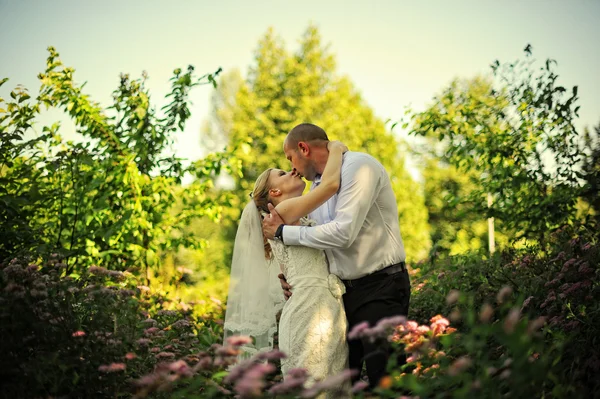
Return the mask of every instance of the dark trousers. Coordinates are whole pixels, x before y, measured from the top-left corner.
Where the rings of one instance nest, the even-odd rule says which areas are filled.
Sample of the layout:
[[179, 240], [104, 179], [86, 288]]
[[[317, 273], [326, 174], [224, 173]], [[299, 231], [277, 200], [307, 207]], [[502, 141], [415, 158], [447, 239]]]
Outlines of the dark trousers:
[[[407, 316], [409, 307], [410, 295], [410, 284], [408, 272], [404, 270], [394, 274], [384, 276], [380, 279], [348, 288], [343, 298], [350, 331], [356, 325], [362, 322], [367, 321], [371, 327], [384, 318], [401, 315]], [[365, 363], [371, 389], [376, 387], [380, 380], [386, 373], [386, 367], [391, 352], [387, 341], [377, 342], [371, 342], [367, 339], [348, 340], [349, 348], [349, 367], [360, 372]], [[399, 359], [403, 364], [406, 360]]]

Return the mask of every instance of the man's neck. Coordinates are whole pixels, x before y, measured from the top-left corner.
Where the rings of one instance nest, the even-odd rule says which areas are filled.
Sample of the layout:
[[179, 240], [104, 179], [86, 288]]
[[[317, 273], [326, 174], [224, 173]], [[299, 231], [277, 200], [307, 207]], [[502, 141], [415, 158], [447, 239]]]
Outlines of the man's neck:
[[323, 148], [317, 148], [313, 150], [313, 157], [315, 164], [315, 169], [318, 174], [321, 175], [323, 174], [329, 156], [329, 152], [326, 147], [321, 147]]

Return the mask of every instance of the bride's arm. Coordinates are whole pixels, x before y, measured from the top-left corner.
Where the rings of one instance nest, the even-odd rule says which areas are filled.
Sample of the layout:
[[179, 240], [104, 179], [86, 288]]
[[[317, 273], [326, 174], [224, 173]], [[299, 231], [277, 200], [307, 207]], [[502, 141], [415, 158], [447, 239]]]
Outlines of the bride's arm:
[[343, 155], [348, 149], [344, 144], [338, 141], [333, 141], [328, 143], [329, 155], [326, 166], [323, 172], [321, 182], [315, 189], [303, 196], [286, 199], [277, 205], [276, 210], [286, 224], [294, 222], [311, 212], [327, 201], [332, 196], [337, 192], [340, 186], [341, 167], [342, 163]]

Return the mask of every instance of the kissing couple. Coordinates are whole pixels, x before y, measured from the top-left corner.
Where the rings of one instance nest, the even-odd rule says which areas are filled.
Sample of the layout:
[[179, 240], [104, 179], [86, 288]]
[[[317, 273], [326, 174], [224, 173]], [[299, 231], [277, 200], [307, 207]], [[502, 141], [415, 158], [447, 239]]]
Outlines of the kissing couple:
[[[342, 142], [330, 141], [324, 129], [309, 123], [302, 123], [291, 130], [285, 138], [283, 150], [292, 167], [291, 172], [272, 168], [266, 170], [257, 178], [250, 200], [243, 210], [236, 237], [231, 269], [231, 279], [224, 326], [225, 336], [244, 335], [252, 337], [254, 342], [242, 348], [248, 355], [272, 349], [274, 333], [278, 332], [279, 349], [288, 356], [281, 363], [285, 381], [289, 371], [299, 368], [306, 369], [311, 377], [309, 384], [340, 373], [349, 368], [358, 371], [353, 378], [357, 380], [364, 364], [370, 388], [375, 388], [384, 375], [391, 352], [388, 343], [363, 339], [347, 340], [347, 331], [364, 322], [374, 325], [383, 318], [408, 314], [410, 295], [410, 282], [405, 263], [406, 256], [399, 226], [397, 204], [388, 174], [382, 164], [369, 154], [350, 151]], [[328, 398], [343, 392], [350, 396], [347, 382], [323, 396]], [[313, 182], [310, 191], [304, 195], [305, 183], [302, 178]], [[278, 324], [276, 316], [280, 310], [281, 314]]]

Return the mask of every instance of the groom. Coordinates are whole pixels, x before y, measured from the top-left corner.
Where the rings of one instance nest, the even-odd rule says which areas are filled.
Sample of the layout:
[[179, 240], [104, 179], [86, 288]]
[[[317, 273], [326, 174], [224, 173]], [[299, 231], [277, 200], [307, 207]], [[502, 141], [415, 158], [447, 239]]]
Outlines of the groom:
[[[346, 285], [346, 293], [343, 297], [349, 328], [366, 321], [372, 326], [383, 318], [400, 315], [407, 316], [410, 296], [410, 284], [405, 262], [405, 252], [399, 226], [396, 199], [387, 173], [381, 163], [366, 153], [348, 152], [344, 155], [341, 173], [341, 185], [339, 191], [323, 205], [311, 213], [310, 217], [319, 223], [315, 227], [286, 225], [271, 205], [271, 215], [263, 220], [263, 230], [267, 238], [281, 240], [286, 245], [299, 245], [324, 250], [327, 256], [330, 272], [338, 276]], [[318, 185], [329, 155], [327, 148], [328, 137], [323, 129], [313, 124], [303, 123], [293, 128], [286, 137], [284, 144], [284, 153], [296, 171], [312, 182], [313, 189]], [[366, 340], [349, 340], [349, 368], [361, 371], [364, 362], [372, 389], [386, 373], [386, 367], [389, 356], [389, 348], [383, 343]], [[290, 287], [280, 274], [286, 298], [291, 295]]]

